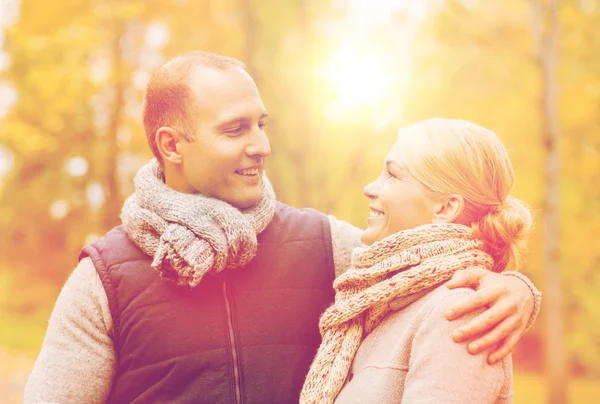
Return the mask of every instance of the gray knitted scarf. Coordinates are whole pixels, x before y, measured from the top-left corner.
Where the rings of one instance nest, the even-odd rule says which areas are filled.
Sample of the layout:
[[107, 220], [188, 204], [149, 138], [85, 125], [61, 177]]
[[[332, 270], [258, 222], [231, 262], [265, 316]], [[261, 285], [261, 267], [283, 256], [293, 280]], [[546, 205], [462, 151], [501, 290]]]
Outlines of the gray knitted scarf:
[[221, 200], [197, 194], [186, 194], [175, 191], [165, 184], [163, 173], [157, 161], [153, 159], [139, 170], [134, 180], [135, 192], [126, 200], [122, 210], [121, 217], [126, 232], [131, 240], [147, 254], [153, 258], [152, 267], [158, 271], [162, 277], [181, 285], [197, 286], [207, 272], [216, 273], [224, 269], [244, 266], [254, 257], [257, 247], [257, 234], [263, 231], [273, 218], [275, 207], [275, 194], [266, 176], [262, 176], [263, 190], [263, 198], [254, 206], [244, 210], [240, 210]]

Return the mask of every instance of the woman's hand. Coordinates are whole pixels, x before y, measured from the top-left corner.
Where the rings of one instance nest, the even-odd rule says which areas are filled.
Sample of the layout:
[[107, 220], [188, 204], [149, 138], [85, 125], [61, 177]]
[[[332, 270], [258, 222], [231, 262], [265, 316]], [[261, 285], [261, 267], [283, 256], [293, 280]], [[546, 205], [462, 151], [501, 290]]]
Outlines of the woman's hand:
[[467, 348], [470, 353], [475, 354], [497, 344], [496, 349], [488, 355], [488, 362], [492, 364], [508, 355], [525, 331], [534, 307], [534, 297], [530, 288], [524, 281], [514, 276], [507, 276], [478, 268], [456, 271], [454, 275], [446, 284], [449, 289], [468, 287], [477, 291], [445, 311], [445, 316], [448, 320], [452, 320], [479, 309], [487, 309], [466, 325], [455, 330], [452, 335], [455, 342], [470, 341]]

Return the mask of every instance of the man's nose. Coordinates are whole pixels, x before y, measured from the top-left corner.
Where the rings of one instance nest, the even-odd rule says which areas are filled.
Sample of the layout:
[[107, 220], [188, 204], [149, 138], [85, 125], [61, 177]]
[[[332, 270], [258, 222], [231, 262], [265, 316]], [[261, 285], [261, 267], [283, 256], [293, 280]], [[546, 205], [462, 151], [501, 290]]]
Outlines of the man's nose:
[[270, 143], [267, 135], [262, 129], [257, 127], [253, 131], [251, 141], [247, 147], [246, 151], [249, 156], [259, 156], [265, 158], [269, 156], [271, 152]]

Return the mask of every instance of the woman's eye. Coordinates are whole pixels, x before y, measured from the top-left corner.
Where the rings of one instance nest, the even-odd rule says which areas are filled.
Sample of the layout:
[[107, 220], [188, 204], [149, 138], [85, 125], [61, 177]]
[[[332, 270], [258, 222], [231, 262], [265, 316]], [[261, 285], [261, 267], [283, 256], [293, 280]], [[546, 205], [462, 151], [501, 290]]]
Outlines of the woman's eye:
[[264, 123], [259, 123], [258, 125], [261, 130], [264, 130], [267, 126], [267, 124], [263, 122]]
[[396, 178], [398, 177], [389, 171], [387, 171], [387, 174], [388, 178]]

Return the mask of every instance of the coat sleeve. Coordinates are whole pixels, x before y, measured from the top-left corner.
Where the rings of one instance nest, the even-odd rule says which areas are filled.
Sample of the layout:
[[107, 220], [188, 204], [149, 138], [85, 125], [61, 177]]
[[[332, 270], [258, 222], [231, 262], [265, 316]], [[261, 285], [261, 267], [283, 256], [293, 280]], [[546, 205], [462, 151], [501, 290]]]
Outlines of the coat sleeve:
[[344, 221], [338, 220], [333, 215], [328, 215], [331, 229], [332, 247], [334, 260], [335, 272], [336, 277], [340, 275], [350, 268], [351, 264], [351, 256], [352, 250], [356, 247], [364, 247], [360, 239], [361, 238], [362, 230]]
[[107, 297], [99, 277], [90, 258], [86, 258], [81, 261], [62, 288], [50, 318], [46, 335], [40, 352], [26, 386], [24, 394], [24, 403], [103, 403], [108, 398], [116, 368], [116, 359], [112, 336], [112, 322]]
[[451, 322], [445, 319], [443, 314], [446, 309], [461, 298], [473, 292], [468, 289], [454, 289], [434, 301], [424, 319], [416, 331], [412, 344], [411, 353], [402, 402], [407, 403], [457, 404], [511, 402], [512, 398], [512, 364], [510, 356], [492, 366], [487, 363], [488, 351], [473, 355], [469, 354], [465, 343], [455, 343], [450, 335], [457, 328], [467, 323], [481, 312], [471, 313]]
[[523, 274], [517, 271], [506, 271], [501, 274], [508, 276], [513, 276], [518, 278], [526, 284], [529, 288], [532, 294], [533, 302], [533, 309], [530, 315], [526, 329], [527, 331], [532, 327], [538, 316], [541, 306], [542, 293], [536, 288], [532, 281]]

